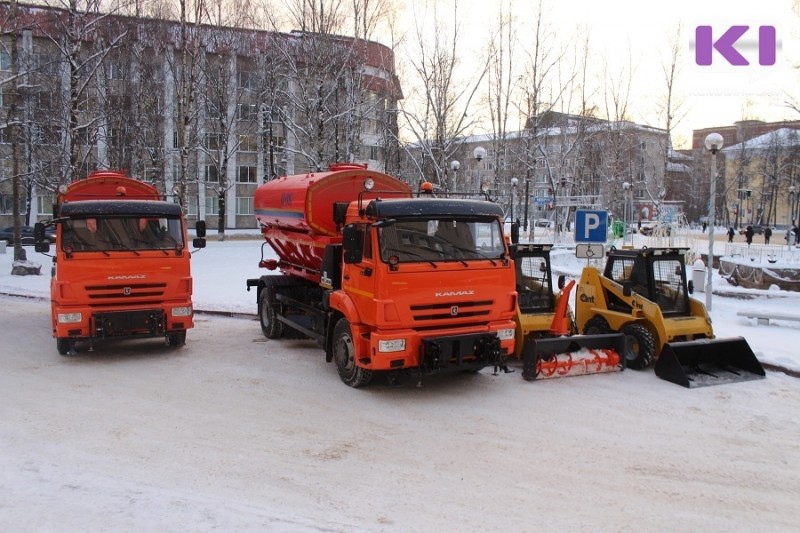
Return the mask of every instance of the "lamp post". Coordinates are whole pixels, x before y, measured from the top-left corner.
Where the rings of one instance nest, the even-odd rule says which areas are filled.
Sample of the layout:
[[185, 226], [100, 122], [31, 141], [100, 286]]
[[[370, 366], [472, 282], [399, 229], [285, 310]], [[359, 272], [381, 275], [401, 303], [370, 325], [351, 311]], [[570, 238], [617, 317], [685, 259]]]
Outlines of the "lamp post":
[[622, 237], [623, 249], [625, 246], [628, 230], [628, 220], [629, 200], [629, 196], [631, 188], [631, 184], [626, 181], [622, 183], [623, 189], [623, 233]]
[[486, 151], [483, 147], [477, 146], [473, 151], [473, 155], [477, 162], [477, 185], [480, 192], [482, 185], [480, 173], [480, 167], [482, 159], [486, 156]]
[[511, 198], [510, 217], [511, 223], [514, 223], [514, 208], [516, 192], [516, 189], [518, 185], [518, 178], [514, 177], [510, 179], [511, 187]]
[[460, 167], [460, 161], [454, 160], [450, 162], [450, 167], [453, 172], [453, 179], [451, 188], [451, 192], [455, 192], [457, 183], [457, 172]]
[[716, 166], [716, 155], [722, 147], [724, 141], [722, 136], [717, 133], [710, 133], [705, 139], [704, 143], [707, 150], [711, 152], [711, 169], [710, 192], [708, 215], [708, 257], [705, 287], [706, 297], [706, 305], [707, 311], [711, 311], [712, 307], [712, 284], [713, 262], [714, 229], [715, 219], [715, 203], [717, 171]]

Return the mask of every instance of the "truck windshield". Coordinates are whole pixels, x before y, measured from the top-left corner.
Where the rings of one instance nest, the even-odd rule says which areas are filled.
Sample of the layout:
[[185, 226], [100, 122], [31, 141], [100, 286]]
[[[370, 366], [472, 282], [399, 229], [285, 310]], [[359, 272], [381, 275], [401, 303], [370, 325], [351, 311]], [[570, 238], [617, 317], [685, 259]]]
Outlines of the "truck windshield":
[[398, 219], [392, 224], [378, 228], [381, 259], [386, 263], [393, 257], [400, 263], [442, 261], [469, 261], [473, 260], [498, 259], [506, 252], [501, 229], [498, 220], [467, 220], [442, 218], [427, 220], [406, 220]]
[[110, 251], [171, 250], [184, 247], [183, 230], [180, 218], [160, 217], [154, 216], [145, 218], [135, 217], [100, 217], [74, 218], [65, 220], [62, 225], [60, 249], [74, 252], [95, 251]]

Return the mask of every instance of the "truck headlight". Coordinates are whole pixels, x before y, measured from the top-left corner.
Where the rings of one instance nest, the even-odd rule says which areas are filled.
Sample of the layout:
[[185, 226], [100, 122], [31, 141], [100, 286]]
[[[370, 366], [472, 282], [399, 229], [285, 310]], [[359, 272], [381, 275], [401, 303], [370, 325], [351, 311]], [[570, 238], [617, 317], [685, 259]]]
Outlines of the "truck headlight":
[[515, 330], [510, 328], [508, 329], [502, 329], [498, 330], [497, 335], [500, 340], [513, 340], [515, 337]]
[[392, 352], [405, 351], [406, 343], [405, 339], [395, 339], [393, 340], [379, 340], [378, 345], [378, 351], [384, 353]]
[[183, 306], [181, 307], [174, 307], [171, 312], [171, 316], [176, 317], [187, 317], [192, 315], [192, 306]]
[[82, 320], [82, 314], [78, 312], [74, 313], [58, 313], [57, 318], [59, 324], [80, 323]]

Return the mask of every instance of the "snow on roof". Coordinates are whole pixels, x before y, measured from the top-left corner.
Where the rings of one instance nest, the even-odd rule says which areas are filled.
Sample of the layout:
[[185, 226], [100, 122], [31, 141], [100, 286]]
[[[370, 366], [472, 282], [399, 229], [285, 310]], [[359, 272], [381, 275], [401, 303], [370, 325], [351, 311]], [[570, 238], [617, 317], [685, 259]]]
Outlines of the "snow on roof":
[[792, 128], [781, 128], [771, 132], [749, 139], [743, 142], [728, 147], [724, 147], [721, 151], [728, 156], [735, 156], [737, 152], [744, 150], [754, 151], [765, 150], [776, 146], [791, 147], [795, 147], [800, 146], [800, 131]]

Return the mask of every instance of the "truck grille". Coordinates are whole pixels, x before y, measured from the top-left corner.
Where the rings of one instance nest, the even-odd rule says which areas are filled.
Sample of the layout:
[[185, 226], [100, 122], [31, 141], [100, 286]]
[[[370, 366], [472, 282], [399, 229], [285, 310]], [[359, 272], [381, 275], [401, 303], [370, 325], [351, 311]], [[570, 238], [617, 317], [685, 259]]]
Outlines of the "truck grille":
[[114, 283], [116, 284], [93, 285], [86, 286], [86, 291], [90, 300], [95, 300], [93, 301], [123, 298], [156, 298], [160, 297], [164, 294], [166, 287], [166, 283]]
[[420, 305], [412, 305], [411, 308], [414, 320], [420, 321], [433, 320], [451, 319], [456, 317], [461, 318], [471, 318], [488, 316], [494, 303], [491, 299], [482, 301], [466, 302], [448, 302]]

